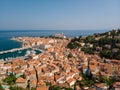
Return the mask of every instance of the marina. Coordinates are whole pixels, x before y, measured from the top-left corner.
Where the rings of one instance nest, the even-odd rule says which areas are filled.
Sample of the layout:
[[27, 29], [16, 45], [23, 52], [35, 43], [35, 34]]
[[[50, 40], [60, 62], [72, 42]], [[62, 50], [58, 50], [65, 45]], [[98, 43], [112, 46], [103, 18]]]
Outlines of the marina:
[[10, 52], [10, 50], [5, 52], [6, 53], [0, 54], [0, 59], [5, 60], [12, 60], [12, 59], [20, 57], [25, 58], [29, 56], [29, 55], [38, 54], [42, 52], [42, 50], [33, 48], [21, 48], [17, 49], [13, 50], [13, 48]]

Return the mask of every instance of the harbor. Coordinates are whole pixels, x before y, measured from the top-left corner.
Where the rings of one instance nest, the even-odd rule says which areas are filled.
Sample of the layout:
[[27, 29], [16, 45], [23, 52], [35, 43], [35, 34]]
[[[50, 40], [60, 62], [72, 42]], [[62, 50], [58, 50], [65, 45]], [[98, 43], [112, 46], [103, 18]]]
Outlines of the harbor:
[[15, 58], [22, 57], [22, 58], [26, 58], [30, 55], [37, 54], [41, 53], [41, 50], [37, 49], [39, 50], [37, 50], [33, 48], [27, 48], [25, 49], [26, 48], [22, 49], [20, 51], [20, 49], [16, 51], [9, 52], [1, 54], [0, 55], [0, 59], [5, 60], [11, 60]]
[[19, 57], [26, 58], [30, 55], [38, 54], [42, 52], [42, 49], [38, 48], [41, 46], [28, 46], [24, 47], [16, 48], [12, 49], [3, 51], [0, 52], [0, 59], [5, 60], [5, 61], [8, 60], [14, 59]]

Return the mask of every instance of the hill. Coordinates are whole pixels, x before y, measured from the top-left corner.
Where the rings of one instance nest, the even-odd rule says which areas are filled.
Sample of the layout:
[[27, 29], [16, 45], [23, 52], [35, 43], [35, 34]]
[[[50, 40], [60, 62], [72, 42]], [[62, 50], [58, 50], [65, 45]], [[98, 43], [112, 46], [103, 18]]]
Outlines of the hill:
[[120, 60], [120, 29], [116, 30], [113, 30], [103, 33], [94, 34], [86, 37], [84, 36], [74, 37], [76, 38], [70, 39], [72, 40], [68, 43], [67, 47], [71, 49], [79, 48], [83, 51], [85, 52], [83, 53], [93, 54], [97, 54], [101, 57], [103, 58], [114, 59]]

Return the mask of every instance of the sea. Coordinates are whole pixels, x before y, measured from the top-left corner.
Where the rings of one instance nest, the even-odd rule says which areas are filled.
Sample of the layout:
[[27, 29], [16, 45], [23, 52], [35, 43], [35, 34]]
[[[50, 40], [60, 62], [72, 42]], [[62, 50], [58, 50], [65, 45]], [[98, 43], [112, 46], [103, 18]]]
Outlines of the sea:
[[[109, 30], [0, 30], [0, 52], [2, 51], [9, 50], [15, 48], [19, 48], [21, 47], [21, 43], [16, 41], [11, 40], [12, 37], [16, 37], [27, 36], [34, 37], [47, 36], [54, 35], [58, 33], [63, 33], [63, 34], [67, 36], [65, 37], [71, 37], [82, 36], [86, 36], [91, 35], [95, 33], [103, 33]], [[19, 52], [20, 51], [6, 53], [4, 54], [0, 54], [0, 59], [4, 59], [4, 60], [8, 58], [12, 58], [21, 57], [25, 55], [27, 51], [27, 49], [25, 50], [23, 50]]]

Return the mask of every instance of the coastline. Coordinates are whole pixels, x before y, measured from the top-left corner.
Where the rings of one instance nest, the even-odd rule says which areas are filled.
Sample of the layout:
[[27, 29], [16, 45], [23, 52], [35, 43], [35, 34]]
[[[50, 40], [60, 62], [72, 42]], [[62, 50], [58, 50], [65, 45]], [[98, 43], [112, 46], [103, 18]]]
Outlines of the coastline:
[[22, 46], [23, 42], [14, 38], [13, 36], [12, 38], [9, 39], [16, 42], [18, 42], [20, 44], [20, 48]]
[[[29, 81], [31, 82], [35, 81], [37, 86], [37, 83], [39, 87], [43, 86], [38, 84], [42, 82], [43, 82], [45, 87], [48, 88], [49, 88], [45, 83], [44, 81], [48, 82], [48, 79], [52, 86], [53, 85], [59, 85], [62, 89], [63, 84], [67, 87], [73, 88], [73, 86], [77, 84], [74, 83], [78, 83], [76, 81], [82, 82], [83, 86], [85, 84], [86, 86], [86, 83], [84, 83], [85, 78], [88, 78], [87, 82], [95, 82], [88, 87], [77, 86], [80, 88], [86, 88], [90, 89], [92, 85], [93, 86], [95, 86], [92, 88], [96, 88], [96, 85], [103, 85], [99, 88], [105, 87], [109, 88], [109, 85], [108, 85], [103, 82], [96, 82], [97, 77], [96, 79], [90, 77], [96, 76], [100, 79], [102, 79], [98, 77], [102, 76], [103, 78], [103, 76], [109, 79], [111, 78], [111, 74], [113, 76], [115, 75], [110, 73], [114, 73], [115, 70], [111, 67], [114, 65], [119, 68], [119, 66], [120, 60], [102, 58], [96, 54], [88, 54], [83, 52], [80, 47], [73, 48], [69, 48], [67, 47], [69, 42], [72, 41], [73, 41], [70, 45], [74, 47], [76, 45], [80, 46], [76, 43], [78, 43], [82, 45], [82, 46], [91, 47], [93, 46], [90, 44], [85, 43], [78, 39], [86, 40], [87, 37], [77, 37], [73, 38], [73, 40], [62, 38], [64, 39], [58, 38], [51, 38], [29, 37], [17, 37], [12, 39], [19, 41], [24, 44], [21, 46], [25, 47], [29, 47], [28, 46], [35, 48], [33, 49], [41, 49], [45, 50], [41, 53], [39, 54], [30, 54], [27, 58], [27, 60], [23, 58], [16, 58], [15, 60], [11, 60], [12, 63], [4, 63], [6, 67], [6, 65], [12, 66], [13, 64], [17, 65], [14, 67], [19, 67], [18, 70], [23, 70], [18, 72], [20, 75], [21, 71], [24, 76], [24, 77], [17, 77], [16, 79], [15, 85], [18, 85], [19, 87], [19, 82], [23, 83], [24, 84], [23, 88], [27, 87], [28, 86], [24, 83]], [[13, 66], [11, 68], [15, 70], [11, 73], [16, 73], [16, 71]], [[22, 78], [25, 82], [17, 81]], [[75, 45], [73, 45], [73, 43], [74, 41], [75, 43]], [[35, 76], [32, 78], [30, 78], [31, 76]], [[33, 84], [34, 83], [29, 84], [32, 86]], [[29, 78], [25, 78], [25, 77], [30, 77]], [[100, 37], [102, 36], [97, 35]], [[30, 73], [30, 76], [29, 75], [28, 73]], [[88, 72], [89, 70], [90, 74]], [[26, 65], [27, 63], [27, 67]], [[107, 70], [107, 74], [106, 72]]]
[[16, 30], [4, 30], [6, 31], [0, 30], [0, 51], [8, 50], [10, 49], [17, 48], [23, 46], [20, 44], [19, 46], [18, 41], [16, 44], [16, 41], [9, 40], [14, 37], [19, 37], [28, 36], [33, 37], [31, 36], [36, 37], [47, 36], [54, 35], [54, 34], [63, 32], [67, 37], [83, 36], [93, 35], [91, 34], [95, 33], [99, 33], [107, 31], [108, 30], [103, 31], [105, 30], [95, 30], [97, 31], [93, 30], [34, 30], [36, 31], [32, 30], [21, 30], [23, 31], [19, 30], [15, 31]]

